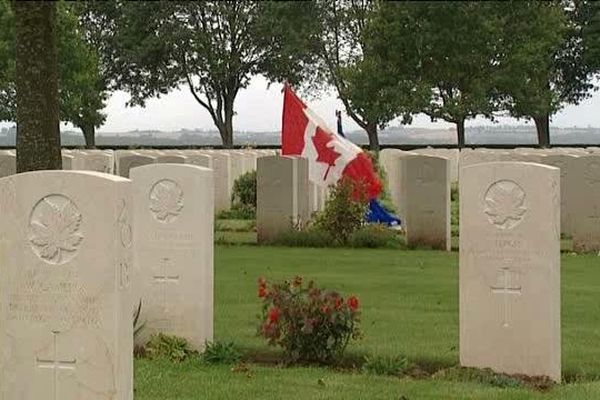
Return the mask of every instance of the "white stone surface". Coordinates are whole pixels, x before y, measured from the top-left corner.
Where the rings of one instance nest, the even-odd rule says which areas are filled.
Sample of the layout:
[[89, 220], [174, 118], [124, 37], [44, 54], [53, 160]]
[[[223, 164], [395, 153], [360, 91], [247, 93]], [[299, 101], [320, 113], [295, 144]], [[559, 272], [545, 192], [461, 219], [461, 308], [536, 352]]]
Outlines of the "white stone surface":
[[120, 177], [90, 172], [45, 171], [20, 174], [0, 180], [0, 205], [3, 215], [0, 225], [3, 246], [0, 262], [0, 349], [0, 391], [2, 400], [83, 400], [133, 400], [133, 344], [130, 272], [131, 258], [131, 226], [127, 218], [131, 205], [130, 182]]
[[400, 162], [401, 158], [412, 155], [417, 155], [417, 153], [407, 152], [396, 149], [385, 149], [380, 152], [379, 159], [380, 164], [383, 168], [385, 173], [386, 186], [392, 203], [398, 216], [403, 220], [403, 226], [405, 222], [404, 220], [406, 212], [406, 195], [404, 190], [405, 188], [401, 181], [402, 177], [402, 163]]
[[469, 166], [461, 170], [460, 197], [460, 364], [467, 367], [490, 368], [497, 372], [535, 376], [547, 376], [556, 381], [561, 381], [560, 295], [560, 174], [558, 168], [530, 163], [499, 162]]
[[419, 155], [414, 155], [399, 158], [401, 174], [400, 185], [403, 191], [404, 203], [402, 210], [406, 228], [406, 238], [408, 246], [425, 246], [447, 251], [451, 249], [450, 193], [450, 162], [447, 158]]
[[224, 210], [229, 210], [231, 206], [232, 183], [231, 164], [231, 157], [229, 154], [222, 152], [212, 152], [207, 154], [211, 157], [213, 166], [215, 185], [215, 212], [217, 213]]
[[186, 157], [182, 155], [180, 155], [169, 153], [164, 153], [156, 155], [154, 162], [158, 164], [167, 164], [172, 163], [176, 164], [179, 163], [183, 164], [186, 163]]
[[574, 185], [577, 179], [575, 175], [576, 171], [574, 163], [578, 156], [570, 154], [554, 152], [554, 154], [547, 155], [543, 160], [544, 164], [556, 167], [560, 169], [561, 200], [561, 233], [568, 235], [572, 235], [573, 227], [573, 215], [574, 209], [577, 199], [577, 191]]
[[16, 155], [14, 151], [0, 151], [0, 178], [16, 174]]
[[134, 221], [136, 228], [134, 237], [135, 269], [137, 278], [134, 292], [142, 299], [141, 321], [145, 325], [137, 339], [141, 345], [153, 334], [159, 332], [186, 338], [196, 350], [202, 350], [206, 341], [212, 341], [213, 333], [213, 257], [214, 183], [212, 170], [198, 166], [173, 164], [153, 164], [132, 169], [131, 174], [134, 191]]
[[572, 223], [571, 227], [573, 239], [573, 246], [576, 251], [588, 252], [589, 251], [600, 251], [600, 155], [589, 155], [579, 157], [572, 162], [573, 170], [569, 187], [573, 192], [572, 201], [573, 206], [571, 215]]
[[259, 243], [272, 241], [280, 234], [289, 230], [296, 226], [306, 224], [310, 218], [310, 212], [308, 190], [309, 185], [308, 176], [308, 163], [306, 159], [302, 158], [283, 156], [270, 156], [258, 158], [257, 181], [257, 230]]
[[62, 169], [65, 170], [73, 170], [74, 156], [67, 154], [62, 154]]
[[114, 172], [114, 158], [112, 154], [98, 151], [80, 151], [72, 154], [74, 158], [72, 164], [72, 170], [86, 170], [99, 172], [113, 174]]
[[154, 157], [138, 154], [131, 152], [119, 152], [115, 155], [116, 159], [116, 166], [117, 174], [123, 177], [129, 178], [129, 171], [133, 168], [145, 165], [154, 163], [155, 159]]

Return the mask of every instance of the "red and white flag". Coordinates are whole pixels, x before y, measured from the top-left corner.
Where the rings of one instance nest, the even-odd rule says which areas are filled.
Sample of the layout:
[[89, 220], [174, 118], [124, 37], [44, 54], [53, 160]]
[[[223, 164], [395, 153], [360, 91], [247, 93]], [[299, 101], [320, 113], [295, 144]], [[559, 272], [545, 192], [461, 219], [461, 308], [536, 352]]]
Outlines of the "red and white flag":
[[376, 198], [382, 190], [382, 185], [375, 171], [370, 158], [362, 149], [343, 137], [333, 133], [319, 117], [303, 103], [287, 84], [284, 89], [284, 99], [282, 129], [282, 154], [300, 156], [308, 159], [309, 169], [309, 179], [314, 183], [321, 186], [328, 186], [336, 183], [342, 178], [348, 178], [359, 185], [363, 185], [369, 200]]

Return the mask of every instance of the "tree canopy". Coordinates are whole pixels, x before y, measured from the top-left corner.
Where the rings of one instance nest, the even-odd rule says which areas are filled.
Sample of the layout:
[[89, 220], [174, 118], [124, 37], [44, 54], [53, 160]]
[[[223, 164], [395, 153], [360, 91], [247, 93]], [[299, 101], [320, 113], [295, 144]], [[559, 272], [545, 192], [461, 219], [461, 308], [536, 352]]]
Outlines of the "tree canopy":
[[289, 55], [292, 48], [308, 48], [305, 42], [308, 35], [301, 34], [310, 26], [312, 3], [296, 2], [264, 2], [242, 1], [233, 2], [208, 1], [204, 2], [116, 2], [111, 6], [99, 6], [92, 10], [99, 19], [111, 17], [111, 28], [104, 31], [105, 43], [110, 44], [103, 50], [112, 56], [113, 67], [111, 74], [116, 87], [128, 91], [131, 96], [130, 105], [143, 105], [148, 98], [161, 96], [182, 85], [187, 86], [196, 102], [209, 113], [220, 134], [225, 147], [233, 146], [233, 131], [234, 103], [239, 91], [248, 86], [252, 76], [262, 74], [271, 80], [283, 80], [298, 81], [306, 71], [302, 63], [309, 53], [293, 59]]
[[[102, 113], [107, 97], [106, 87], [100, 69], [98, 53], [85, 39], [84, 31], [80, 23], [76, 8], [68, 3], [61, 2], [57, 4], [56, 21], [56, 35], [59, 66], [59, 79], [60, 113], [61, 120], [71, 123], [82, 130], [88, 145], [94, 145], [94, 128], [102, 125], [106, 119], [106, 115]], [[0, 64], [0, 120], [11, 121], [16, 121], [15, 64], [15, 24], [14, 15], [8, 2], [2, 1], [0, 5], [0, 54], [1, 59]]]

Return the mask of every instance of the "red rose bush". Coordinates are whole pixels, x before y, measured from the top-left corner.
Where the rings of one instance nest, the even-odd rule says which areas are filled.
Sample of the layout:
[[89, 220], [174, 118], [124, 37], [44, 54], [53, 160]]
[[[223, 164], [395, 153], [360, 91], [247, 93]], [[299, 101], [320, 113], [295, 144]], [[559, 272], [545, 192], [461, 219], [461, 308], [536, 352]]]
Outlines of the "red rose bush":
[[342, 356], [350, 340], [360, 337], [359, 325], [360, 319], [360, 301], [355, 295], [345, 299], [337, 292], [320, 289], [311, 281], [306, 286], [300, 276], [290, 282], [268, 283], [263, 277], [258, 280], [258, 296], [263, 301], [259, 335], [267, 339], [271, 345], [282, 346], [287, 362], [308, 362], [333, 363]]

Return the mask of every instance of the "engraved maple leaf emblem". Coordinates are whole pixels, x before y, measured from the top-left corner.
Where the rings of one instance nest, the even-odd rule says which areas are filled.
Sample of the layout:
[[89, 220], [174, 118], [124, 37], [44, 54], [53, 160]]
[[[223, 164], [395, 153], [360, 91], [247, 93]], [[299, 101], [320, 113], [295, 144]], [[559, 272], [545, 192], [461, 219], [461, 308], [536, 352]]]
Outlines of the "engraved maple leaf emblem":
[[66, 201], [61, 205], [48, 198], [44, 198], [36, 208], [37, 213], [37, 218], [32, 219], [30, 226], [31, 231], [30, 236], [30, 241], [37, 250], [38, 255], [43, 259], [53, 264], [60, 264], [65, 261], [65, 257], [66, 253], [72, 253], [76, 251], [83, 238], [80, 228], [82, 217], [74, 204], [70, 201]]
[[527, 209], [524, 205], [525, 199], [525, 193], [519, 185], [511, 181], [499, 181], [490, 186], [485, 196], [485, 207], [484, 211], [491, 223], [502, 229], [510, 229], [520, 222]]
[[164, 180], [155, 184], [150, 194], [150, 208], [157, 220], [166, 223], [170, 222], [179, 215], [181, 210], [183, 207], [183, 193], [180, 187], [175, 182], [168, 180]]

